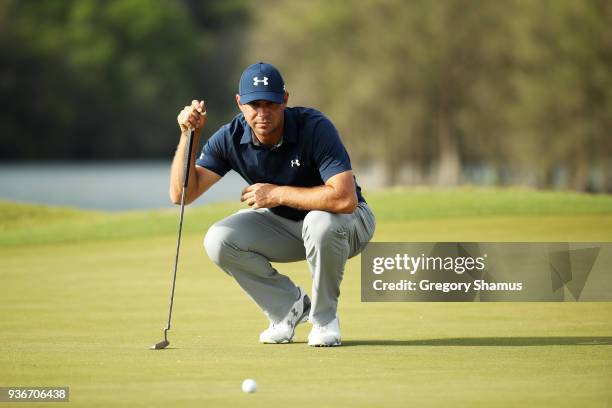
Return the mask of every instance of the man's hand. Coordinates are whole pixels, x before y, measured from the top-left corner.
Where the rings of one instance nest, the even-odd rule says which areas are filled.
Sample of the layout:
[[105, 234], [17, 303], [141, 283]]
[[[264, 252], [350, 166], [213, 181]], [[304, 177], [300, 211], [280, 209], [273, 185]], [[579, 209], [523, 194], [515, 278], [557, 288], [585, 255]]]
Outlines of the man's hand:
[[256, 183], [245, 188], [242, 193], [241, 201], [246, 202], [252, 209], [265, 208], [272, 208], [280, 205], [279, 199], [280, 197], [278, 193], [279, 186], [267, 183]]
[[198, 131], [202, 129], [206, 123], [207, 119], [206, 112], [206, 106], [204, 101], [193, 100], [191, 105], [187, 106], [181, 111], [177, 117], [177, 120], [180, 127], [182, 133], [184, 133], [191, 129]]

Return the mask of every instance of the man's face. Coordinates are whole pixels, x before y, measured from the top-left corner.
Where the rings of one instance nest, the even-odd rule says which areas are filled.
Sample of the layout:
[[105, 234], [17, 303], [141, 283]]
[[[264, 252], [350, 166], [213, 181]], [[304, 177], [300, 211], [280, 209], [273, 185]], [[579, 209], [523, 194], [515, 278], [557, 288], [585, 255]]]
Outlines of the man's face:
[[285, 93], [283, 104], [278, 104], [264, 100], [256, 100], [246, 104], [240, 104], [240, 97], [236, 94], [236, 99], [239, 108], [244, 115], [245, 119], [261, 143], [268, 145], [273, 145], [277, 143], [282, 135], [284, 122], [284, 110], [286, 106], [289, 94]]

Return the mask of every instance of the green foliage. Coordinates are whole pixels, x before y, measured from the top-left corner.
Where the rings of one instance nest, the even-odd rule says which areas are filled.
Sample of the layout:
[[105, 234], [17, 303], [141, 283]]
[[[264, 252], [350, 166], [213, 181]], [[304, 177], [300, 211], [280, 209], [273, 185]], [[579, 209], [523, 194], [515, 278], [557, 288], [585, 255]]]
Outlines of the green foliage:
[[502, 3], [486, 0], [411, 0], [300, 1], [186, 0], [52, 0], [30, 1], [6, 0], [0, 3], [0, 99], [9, 102], [0, 113], [0, 158], [64, 158], [169, 157], [176, 143], [176, 112], [193, 98], [207, 98], [210, 113], [207, 136], [236, 113], [233, 96], [243, 66], [262, 59], [277, 65], [285, 75], [292, 105], [312, 106], [325, 112], [337, 124], [357, 168], [373, 163], [384, 166], [387, 184], [459, 184], [475, 170], [485, 172], [489, 183], [571, 188], [581, 191], [612, 191], [612, 41], [612, 2], [605, 0], [509, 0]]
[[[0, 19], [4, 22], [0, 39], [0, 52], [3, 58], [1, 98], [12, 103], [0, 115], [0, 157], [19, 158], [37, 158], [169, 156], [175, 147], [177, 128], [175, 118], [178, 110], [194, 98], [203, 96], [201, 85], [204, 79], [212, 99], [226, 89], [206, 76], [219, 68], [207, 62], [224, 61], [216, 56], [218, 34], [199, 24], [197, 8], [191, 9], [188, 2], [147, 0], [113, 1], [86, 0], [21, 2], [8, 0], [0, 8]], [[235, 7], [231, 8], [216, 7], [220, 10], [208, 17], [225, 15], [226, 19], [237, 12]], [[217, 108], [212, 106], [218, 123], [227, 109], [227, 104]]]
[[[288, 78], [288, 87], [294, 103], [314, 105], [330, 115], [340, 129], [357, 164], [372, 161], [385, 163], [389, 184], [400, 184], [403, 169], [420, 175], [420, 183], [458, 184], [464, 166], [482, 164], [495, 170], [493, 182], [530, 184], [535, 186], [568, 185], [559, 175], [564, 171], [580, 181], [568, 184], [581, 191], [589, 188], [601, 191], [611, 188], [609, 159], [612, 154], [609, 132], [612, 115], [611, 5], [606, 1], [507, 1], [502, 4], [485, 0], [466, 2], [454, 0], [428, 1], [375, 0], [346, 3], [319, 1], [304, 3], [271, 1], [253, 7], [256, 31], [250, 48], [251, 59], [267, 59], [279, 65]], [[590, 177], [591, 170], [597, 170], [598, 178]], [[283, 17], [299, 15], [300, 19], [283, 19]]]
[[[612, 154], [612, 139], [609, 134], [612, 123], [612, 27], [612, 4], [608, 1], [575, 2], [562, 0], [529, 3], [530, 17], [524, 27], [528, 35], [523, 41], [523, 46], [517, 50], [521, 58], [520, 68], [514, 77], [517, 85], [518, 103], [513, 106], [513, 124], [522, 142], [511, 154], [526, 161], [528, 169], [535, 170], [540, 185], [550, 185], [554, 170], [565, 169], [568, 185], [578, 190], [593, 189], [603, 192], [610, 187], [610, 158]], [[600, 176], [593, 179], [590, 174], [595, 164]]]
[[[288, 73], [289, 87], [298, 100], [318, 106], [335, 120], [357, 161], [384, 159], [391, 185], [395, 182], [402, 165], [409, 161], [425, 172], [432, 163], [440, 166], [437, 176], [443, 184], [456, 183], [459, 172], [459, 154], [477, 156], [487, 151], [494, 161], [500, 154], [500, 148], [489, 136], [493, 130], [498, 131], [503, 120], [495, 110], [509, 98], [510, 49], [503, 46], [513, 34], [507, 14], [515, 9], [514, 2], [506, 2], [503, 8], [490, 1], [471, 2], [469, 7], [458, 1], [429, 2], [425, 1], [404, 2], [389, 0], [357, 2], [339, 9], [341, 2], [320, 2], [302, 6], [308, 18], [292, 21], [291, 35], [280, 35], [284, 28], [271, 23], [281, 14], [297, 14], [294, 4], [280, 3], [266, 8], [287, 8], [272, 14], [257, 7], [260, 29], [254, 41], [256, 45], [250, 48], [256, 55], [262, 50], [273, 50], [267, 57], [278, 61]], [[288, 60], [281, 58], [290, 54], [292, 58]]]

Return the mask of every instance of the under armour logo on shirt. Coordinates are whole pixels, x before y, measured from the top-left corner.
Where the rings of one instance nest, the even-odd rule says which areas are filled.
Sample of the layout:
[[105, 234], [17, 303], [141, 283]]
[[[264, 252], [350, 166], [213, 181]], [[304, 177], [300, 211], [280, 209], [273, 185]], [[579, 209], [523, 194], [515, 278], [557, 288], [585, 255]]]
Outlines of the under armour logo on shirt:
[[294, 159], [296, 160], [291, 160], [291, 167], [297, 166], [298, 168], [300, 165], [299, 159]]
[[259, 80], [257, 76], [253, 78], [253, 84], [254, 86], [258, 86], [259, 83], [263, 83], [264, 86], [267, 86], [268, 84], [268, 78], [266, 77], [262, 78], [264, 79]]

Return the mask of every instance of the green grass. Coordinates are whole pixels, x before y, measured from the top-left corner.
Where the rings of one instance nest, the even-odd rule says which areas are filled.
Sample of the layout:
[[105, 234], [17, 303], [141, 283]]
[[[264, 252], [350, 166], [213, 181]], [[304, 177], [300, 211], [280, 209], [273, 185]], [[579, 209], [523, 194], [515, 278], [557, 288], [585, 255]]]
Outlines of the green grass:
[[[488, 235], [482, 235], [482, 228], [465, 229], [457, 235], [442, 225], [448, 223], [484, 220], [487, 225], [503, 229], [495, 240], [540, 240], [568, 240], [561, 231], [550, 231], [557, 225], [573, 221], [580, 224], [566, 231], [579, 241], [586, 231], [588, 239], [605, 240], [610, 238], [594, 236], [590, 224], [605, 222], [611, 227], [612, 197], [604, 195], [588, 195], [565, 192], [538, 192], [522, 189], [493, 189], [467, 188], [456, 190], [436, 190], [422, 188], [418, 189], [394, 189], [366, 195], [368, 202], [375, 211], [379, 225], [393, 229], [403, 228], [405, 222], [421, 228], [418, 234], [403, 230], [397, 240], [432, 240], [423, 238], [423, 234], [436, 240], [491, 240]], [[0, 245], [4, 246], [99, 241], [159, 236], [176, 233], [177, 223], [177, 210], [112, 213], [18, 204], [0, 201]], [[215, 221], [243, 207], [238, 203], [221, 203], [186, 209], [185, 233], [200, 233]], [[519, 230], [516, 235], [511, 227], [516, 216], [546, 220], [545, 224], [533, 225], [536, 229], [527, 234]]]
[[[190, 208], [186, 215], [170, 350], [151, 351], [146, 348], [159, 340], [166, 316], [176, 235], [177, 211], [106, 213], [0, 203], [0, 323], [0, 386], [71, 386], [71, 406], [86, 407], [179, 407], [275, 407], [463, 406], [467, 407], [516, 406], [596, 407], [612, 405], [612, 305], [608, 303], [360, 303], [359, 257], [348, 261], [339, 309], [345, 346], [332, 349], [311, 349], [304, 344], [309, 325], [299, 326], [294, 345], [265, 346], [257, 343], [258, 334], [267, 324], [265, 319], [234, 282], [209, 261], [201, 246], [204, 230], [216, 220], [240, 207], [236, 203]], [[366, 195], [378, 217], [376, 241], [612, 241], [612, 197], [513, 190], [416, 190], [392, 190]], [[303, 287], [311, 287], [305, 263], [276, 265]], [[248, 376], [257, 379], [259, 390], [255, 395], [242, 394], [239, 383]]]

